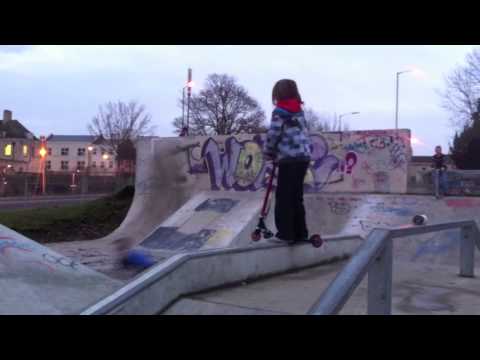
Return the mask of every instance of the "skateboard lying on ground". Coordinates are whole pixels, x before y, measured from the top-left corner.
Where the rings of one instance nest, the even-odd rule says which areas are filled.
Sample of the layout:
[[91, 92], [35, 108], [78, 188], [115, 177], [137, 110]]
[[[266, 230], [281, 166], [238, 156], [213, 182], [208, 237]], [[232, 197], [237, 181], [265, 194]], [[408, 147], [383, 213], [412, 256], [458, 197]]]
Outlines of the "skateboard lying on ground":
[[[264, 200], [261, 213], [260, 214], [259, 222], [255, 230], [251, 235], [251, 239], [256, 242], [261, 240], [262, 238], [267, 239], [275, 238], [273, 232], [268, 229], [265, 223], [265, 219], [268, 215], [270, 207], [269, 203], [270, 196], [272, 192], [273, 186], [273, 181], [277, 167], [275, 163], [274, 163], [271, 175], [268, 181]], [[308, 242], [312, 244], [315, 248], [319, 248], [323, 245], [323, 241], [319, 234], [313, 234], [308, 240], [300, 241], [298, 242]]]

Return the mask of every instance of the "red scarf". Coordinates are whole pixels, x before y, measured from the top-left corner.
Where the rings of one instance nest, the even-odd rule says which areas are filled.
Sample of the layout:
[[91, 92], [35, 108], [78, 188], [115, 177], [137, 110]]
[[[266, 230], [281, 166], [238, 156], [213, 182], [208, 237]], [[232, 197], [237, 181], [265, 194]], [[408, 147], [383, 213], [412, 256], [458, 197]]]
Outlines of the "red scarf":
[[303, 104], [302, 102], [296, 99], [287, 99], [285, 100], [281, 100], [277, 102], [276, 106], [280, 108], [288, 111], [292, 113], [297, 113], [302, 111], [301, 105]]

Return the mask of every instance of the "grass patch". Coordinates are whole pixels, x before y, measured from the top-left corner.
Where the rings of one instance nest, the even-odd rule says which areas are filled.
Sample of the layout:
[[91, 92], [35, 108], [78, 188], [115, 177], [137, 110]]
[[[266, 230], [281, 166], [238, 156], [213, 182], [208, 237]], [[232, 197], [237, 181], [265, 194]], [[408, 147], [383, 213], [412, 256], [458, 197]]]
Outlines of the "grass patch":
[[77, 205], [65, 206], [48, 208], [28, 209], [4, 212], [0, 212], [0, 223], [30, 238], [42, 243], [47, 243], [65, 241], [86, 240], [95, 239], [109, 234], [119, 226], [125, 217], [133, 199], [133, 187], [127, 187], [118, 193], [112, 196]]

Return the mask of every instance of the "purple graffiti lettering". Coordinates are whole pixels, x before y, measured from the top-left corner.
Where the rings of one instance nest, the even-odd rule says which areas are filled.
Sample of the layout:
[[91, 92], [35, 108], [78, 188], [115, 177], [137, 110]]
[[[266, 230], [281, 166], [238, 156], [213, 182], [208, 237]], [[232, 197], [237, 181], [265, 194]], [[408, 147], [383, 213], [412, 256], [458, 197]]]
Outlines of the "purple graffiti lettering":
[[[325, 187], [328, 184], [339, 182], [343, 180], [343, 176], [339, 171], [340, 177], [336, 179], [331, 179], [332, 175], [338, 170], [340, 169], [340, 162], [337, 157], [329, 153], [329, 149], [327, 141], [321, 135], [313, 135], [310, 137], [311, 141], [311, 158], [312, 162], [311, 169], [314, 179], [314, 190], [319, 191]], [[312, 190], [311, 188], [306, 190]]]
[[243, 164], [239, 161], [241, 153], [245, 148], [247, 143], [252, 143], [261, 146], [257, 141], [259, 137], [241, 142], [234, 137], [231, 137], [225, 140], [225, 150], [221, 153], [218, 143], [212, 138], [207, 139], [202, 149], [201, 155], [206, 161], [211, 183], [212, 190], [220, 190], [222, 186], [226, 190], [233, 189], [239, 191], [254, 191], [264, 186], [266, 173], [268, 166], [266, 166], [262, 155], [258, 173], [254, 177], [248, 184], [240, 184], [240, 180], [237, 176], [236, 172], [238, 168], [246, 170], [253, 170], [254, 157], [251, 153], [247, 155]]

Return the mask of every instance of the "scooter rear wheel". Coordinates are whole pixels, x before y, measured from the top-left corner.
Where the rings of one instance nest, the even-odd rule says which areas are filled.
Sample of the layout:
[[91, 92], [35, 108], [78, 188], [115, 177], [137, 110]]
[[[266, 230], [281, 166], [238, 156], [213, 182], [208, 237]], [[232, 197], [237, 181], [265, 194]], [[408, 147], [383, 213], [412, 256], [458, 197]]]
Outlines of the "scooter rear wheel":
[[324, 242], [320, 236], [321, 235], [316, 234], [312, 236], [311, 235], [310, 241], [315, 248], [320, 248], [323, 244]]

